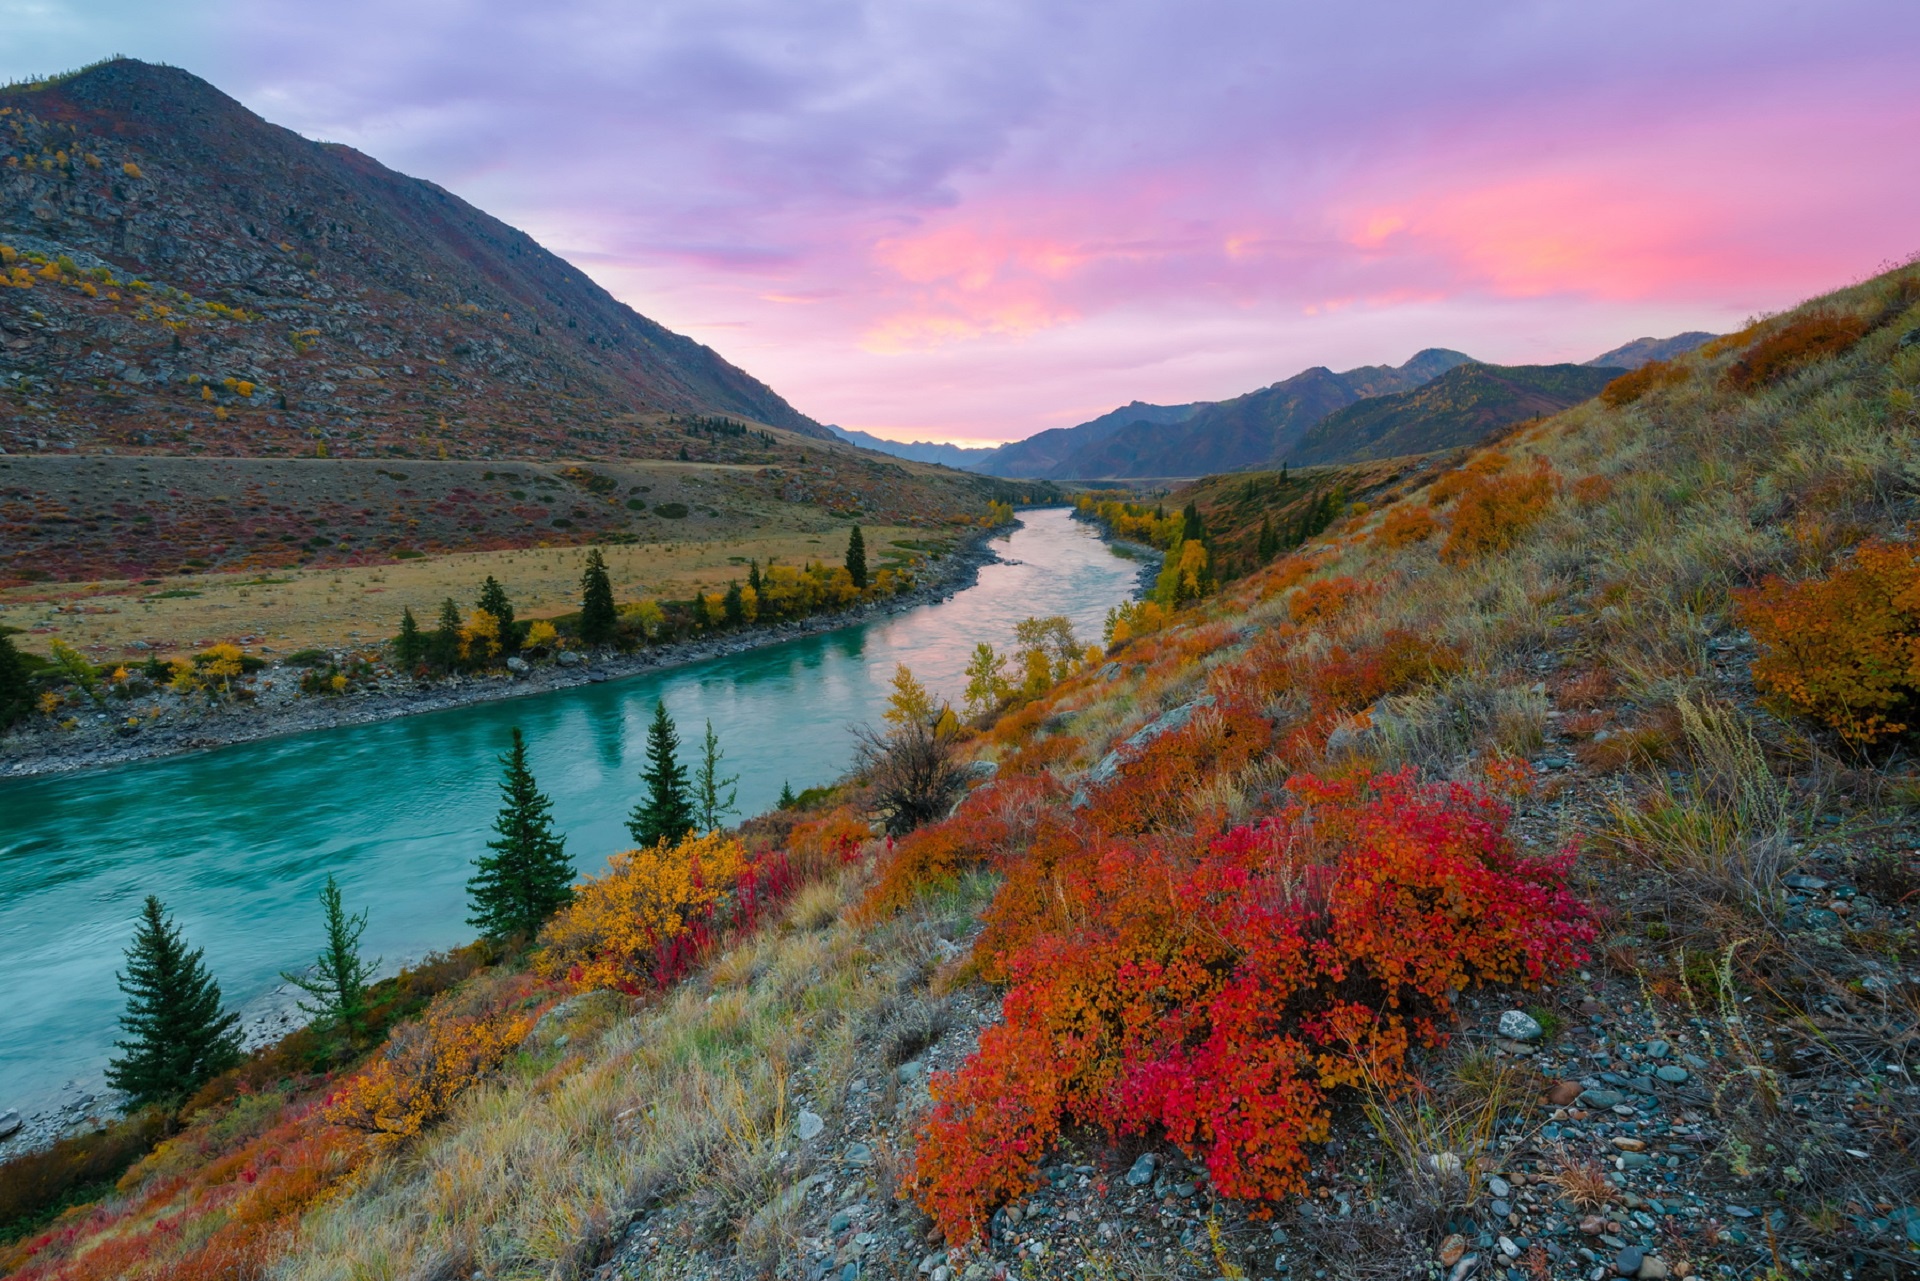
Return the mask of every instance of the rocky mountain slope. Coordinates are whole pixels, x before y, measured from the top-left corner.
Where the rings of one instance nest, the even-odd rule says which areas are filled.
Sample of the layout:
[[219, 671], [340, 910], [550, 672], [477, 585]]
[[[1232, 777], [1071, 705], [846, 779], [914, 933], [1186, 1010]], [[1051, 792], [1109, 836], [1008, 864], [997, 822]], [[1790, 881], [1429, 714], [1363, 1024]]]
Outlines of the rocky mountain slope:
[[864, 431], [847, 429], [829, 423], [826, 429], [840, 440], [864, 448], [915, 461], [965, 469], [977, 469], [977, 465], [996, 452], [994, 447], [968, 447], [928, 441], [899, 442], [878, 437]]
[[1664, 339], [1643, 337], [1622, 345], [1584, 363], [1593, 367], [1608, 367], [1633, 370], [1652, 362], [1668, 360], [1695, 350], [1713, 340], [1716, 335], [1703, 331], [1689, 331]]
[[70, 76], [0, 91], [0, 271], [13, 287], [0, 295], [0, 444], [13, 453], [110, 448], [243, 455], [293, 452], [418, 457], [550, 456], [613, 453], [671, 456], [680, 434], [661, 429], [667, 416], [738, 418], [829, 440], [830, 433], [713, 351], [638, 314], [529, 237], [431, 183], [398, 174], [348, 147], [311, 141], [262, 119], [206, 82], [177, 69], [119, 58]]

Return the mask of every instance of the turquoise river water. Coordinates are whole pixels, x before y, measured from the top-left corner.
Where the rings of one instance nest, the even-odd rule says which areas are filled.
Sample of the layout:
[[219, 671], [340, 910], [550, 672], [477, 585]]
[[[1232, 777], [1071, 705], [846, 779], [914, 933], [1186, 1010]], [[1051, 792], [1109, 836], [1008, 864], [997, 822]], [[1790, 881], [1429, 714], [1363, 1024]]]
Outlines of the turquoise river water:
[[636, 797], [646, 721], [661, 698], [680, 727], [687, 763], [711, 719], [747, 815], [772, 807], [784, 781], [798, 789], [835, 778], [851, 760], [851, 724], [878, 719], [896, 663], [906, 662], [929, 687], [958, 701], [965, 663], [979, 640], [1007, 648], [1015, 622], [1032, 615], [1067, 614], [1085, 640], [1098, 641], [1104, 612], [1133, 593], [1138, 566], [1116, 555], [1087, 527], [1052, 509], [1028, 512], [976, 583], [949, 600], [825, 634], [622, 680], [63, 776], [0, 781], [0, 1106], [27, 1110], [77, 1088], [96, 1089], [122, 1003], [114, 979], [142, 897], [158, 893], [219, 979], [231, 1007], [260, 1001], [279, 986], [278, 972], [310, 962], [320, 943], [316, 891], [329, 872], [339, 879], [349, 906], [368, 909], [367, 954], [397, 960], [469, 940], [463, 889], [498, 806], [498, 757], [515, 725], [527, 735], [531, 765], [581, 872], [598, 871], [609, 853], [629, 844], [623, 822]]

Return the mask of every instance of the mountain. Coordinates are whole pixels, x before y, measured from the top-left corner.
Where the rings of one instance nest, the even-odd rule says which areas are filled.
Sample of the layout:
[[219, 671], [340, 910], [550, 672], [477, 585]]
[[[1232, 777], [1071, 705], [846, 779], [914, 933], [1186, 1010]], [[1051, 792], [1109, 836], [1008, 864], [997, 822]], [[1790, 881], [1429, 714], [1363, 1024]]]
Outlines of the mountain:
[[1582, 365], [1500, 366], [1475, 363], [1458, 366], [1412, 390], [1360, 400], [1325, 417], [1297, 440], [1284, 459], [1293, 465], [1344, 463], [1422, 453], [1475, 444], [1493, 432], [1530, 418], [1551, 414], [1591, 398], [1621, 371], [1617, 368], [1596, 368]]
[[0, 441], [11, 451], [109, 447], [248, 455], [311, 451], [320, 440], [331, 454], [470, 456], [612, 453], [664, 456], [683, 439], [664, 419], [725, 416], [831, 440], [832, 434], [709, 348], [641, 316], [531, 238], [431, 183], [399, 174], [347, 146], [312, 141], [266, 121], [204, 81], [178, 69], [119, 58], [68, 76], [0, 90], [0, 259], [18, 291], [0, 315]]
[[825, 428], [840, 440], [868, 449], [914, 461], [938, 464], [965, 470], [977, 470], [981, 462], [998, 451], [996, 446], [967, 447], [931, 442], [900, 442], [878, 437], [866, 432], [827, 424]]
[[1318, 366], [1256, 391], [1224, 401], [1175, 406], [1129, 405], [1074, 428], [1058, 429], [1003, 448], [979, 468], [1000, 475], [1033, 475], [1055, 479], [1138, 478], [1189, 476], [1241, 469], [1283, 460], [1297, 440], [1324, 417], [1362, 399], [1412, 389], [1472, 358], [1446, 349], [1426, 349], [1399, 366], [1365, 366], [1339, 373]]
[[1648, 363], [1667, 359], [1690, 352], [1718, 336], [1704, 331], [1690, 331], [1664, 339], [1643, 337], [1618, 347], [1584, 363], [1594, 367], [1609, 367], [1626, 370], [1637, 369]]
[[1066, 475], [1058, 470], [1081, 449], [1100, 443], [1133, 424], [1163, 425], [1182, 422], [1207, 405], [1207, 401], [1167, 406], [1136, 401], [1074, 427], [1050, 429], [1001, 447], [975, 466], [977, 470], [1005, 477]]

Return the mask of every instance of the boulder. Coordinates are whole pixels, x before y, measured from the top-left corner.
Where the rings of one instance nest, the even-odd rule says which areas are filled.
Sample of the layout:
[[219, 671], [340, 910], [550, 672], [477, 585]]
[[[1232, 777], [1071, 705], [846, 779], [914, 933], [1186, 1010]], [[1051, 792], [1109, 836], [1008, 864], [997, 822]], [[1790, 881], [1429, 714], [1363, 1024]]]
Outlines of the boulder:
[[1514, 1041], [1528, 1043], [1538, 1041], [1544, 1035], [1544, 1030], [1539, 1022], [1525, 1012], [1518, 1010], [1508, 1010], [1501, 1014], [1498, 1025], [1499, 1035]]

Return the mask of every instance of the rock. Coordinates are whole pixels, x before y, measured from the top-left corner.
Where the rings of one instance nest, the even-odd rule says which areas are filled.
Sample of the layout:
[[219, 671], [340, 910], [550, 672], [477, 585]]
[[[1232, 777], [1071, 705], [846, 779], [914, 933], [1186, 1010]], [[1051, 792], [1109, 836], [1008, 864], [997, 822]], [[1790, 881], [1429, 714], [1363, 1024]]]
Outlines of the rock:
[[1562, 1080], [1556, 1083], [1547, 1090], [1545, 1098], [1549, 1106], [1562, 1107], [1573, 1104], [1580, 1096], [1582, 1089], [1578, 1082]]
[[17, 1110], [9, 1109], [4, 1112], [0, 1112], [0, 1140], [9, 1139], [20, 1132], [24, 1124], [23, 1120]]
[[849, 1163], [857, 1165], [866, 1165], [872, 1162], [872, 1150], [865, 1142], [855, 1142], [848, 1145], [845, 1154], [846, 1159]]
[[1488, 1190], [1493, 1197], [1504, 1200], [1510, 1196], [1513, 1186], [1506, 1180], [1496, 1175], [1489, 1178], [1487, 1182]]
[[529, 662], [517, 656], [509, 656], [506, 661], [507, 669], [517, 676], [525, 675], [531, 670]]
[[1819, 891], [1828, 888], [1828, 882], [1822, 878], [1801, 874], [1792, 874], [1783, 878], [1783, 884], [1788, 888], [1805, 891]]
[[1501, 1253], [1509, 1259], [1517, 1259], [1521, 1253], [1520, 1247], [1511, 1239], [1504, 1235], [1497, 1237], [1497, 1246]]
[[1540, 1040], [1545, 1032], [1539, 1022], [1525, 1012], [1518, 1010], [1507, 1010], [1500, 1015], [1498, 1029], [1500, 1035], [1519, 1042], [1528, 1043]]
[[1451, 1268], [1466, 1254], [1467, 1242], [1465, 1237], [1456, 1233], [1448, 1236], [1441, 1242], [1436, 1252], [1436, 1258], [1442, 1267]]
[[1581, 1233], [1588, 1236], [1597, 1237], [1605, 1231], [1606, 1222], [1602, 1216], [1596, 1214], [1592, 1214], [1583, 1218], [1578, 1225]]
[[829, 1221], [829, 1232], [835, 1234], [846, 1231], [851, 1225], [851, 1217], [845, 1210], [834, 1212]]
[[1662, 1040], [1656, 1040], [1646, 1043], [1645, 1052], [1648, 1057], [1658, 1059], [1666, 1057], [1670, 1050], [1669, 1044]]
[[1619, 1150], [1627, 1152], [1637, 1152], [1644, 1151], [1647, 1145], [1644, 1141], [1637, 1138], [1623, 1137], [1616, 1137], [1610, 1140], [1612, 1145]]
[[801, 1141], [809, 1141], [819, 1136], [825, 1128], [824, 1119], [810, 1110], [802, 1109], [797, 1118], [797, 1133]]
[[1624, 1099], [1624, 1095], [1617, 1091], [1601, 1088], [1589, 1088], [1581, 1091], [1577, 1097], [1577, 1101], [1588, 1108], [1605, 1109], [1620, 1105]]
[[1688, 1080], [1690, 1075], [1687, 1069], [1674, 1065], [1666, 1065], [1656, 1069], [1655, 1075], [1660, 1081], [1672, 1084], [1680, 1084]]
[[1479, 1256], [1475, 1254], [1469, 1254], [1460, 1259], [1449, 1274], [1449, 1281], [1463, 1281], [1476, 1269], [1479, 1262]]
[[1489, 1211], [1496, 1220], [1504, 1220], [1513, 1213], [1511, 1204], [1503, 1199], [1495, 1199], [1489, 1203]]
[[1645, 1258], [1645, 1252], [1641, 1247], [1629, 1245], [1619, 1251], [1613, 1265], [1615, 1271], [1619, 1276], [1632, 1277], [1637, 1274]]
[[1635, 1274], [1641, 1281], [1664, 1281], [1672, 1275], [1668, 1265], [1656, 1256], [1648, 1255], [1641, 1262]]
[[1126, 1174], [1125, 1181], [1132, 1186], [1144, 1186], [1152, 1181], [1158, 1164], [1157, 1157], [1151, 1153], [1144, 1153], [1136, 1160]]
[[569, 650], [563, 650], [556, 656], [556, 661], [560, 666], [570, 668], [579, 666], [584, 661], [578, 652]]

